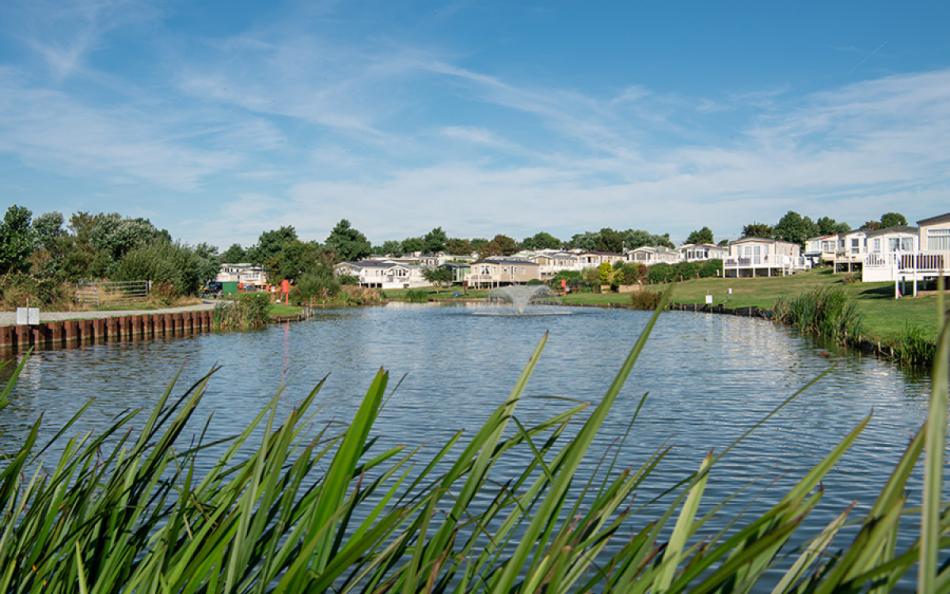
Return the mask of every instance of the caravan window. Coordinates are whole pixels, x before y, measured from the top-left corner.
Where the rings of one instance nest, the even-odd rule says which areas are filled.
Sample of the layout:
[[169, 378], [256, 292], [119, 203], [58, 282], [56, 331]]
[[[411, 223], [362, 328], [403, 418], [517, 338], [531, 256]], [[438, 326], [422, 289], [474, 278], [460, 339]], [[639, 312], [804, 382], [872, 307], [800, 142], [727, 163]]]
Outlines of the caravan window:
[[928, 240], [927, 245], [927, 250], [940, 251], [950, 251], [950, 229], [932, 229], [927, 231], [927, 236]]

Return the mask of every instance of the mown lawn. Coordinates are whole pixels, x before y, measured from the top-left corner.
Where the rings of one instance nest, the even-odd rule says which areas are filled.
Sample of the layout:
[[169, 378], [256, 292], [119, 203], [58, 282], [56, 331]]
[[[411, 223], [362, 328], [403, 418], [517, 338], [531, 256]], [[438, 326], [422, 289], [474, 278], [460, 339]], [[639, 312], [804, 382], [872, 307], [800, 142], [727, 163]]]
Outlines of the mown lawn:
[[[894, 300], [894, 283], [844, 283], [842, 274], [835, 275], [825, 270], [817, 270], [786, 277], [743, 279], [725, 279], [717, 278], [701, 279], [678, 283], [674, 289], [673, 300], [678, 303], [705, 303], [705, 295], [712, 295], [714, 304], [723, 304], [732, 308], [752, 306], [769, 309], [782, 297], [789, 299], [822, 286], [836, 286], [842, 288], [855, 299], [859, 310], [863, 313], [866, 333], [871, 337], [885, 340], [896, 338], [907, 325], [918, 325], [935, 341], [937, 332], [936, 297], [932, 295]], [[731, 287], [732, 295], [727, 292]]]
[[293, 305], [278, 303], [271, 303], [270, 306], [269, 314], [271, 318], [275, 318], [299, 315], [303, 313], [303, 307]]

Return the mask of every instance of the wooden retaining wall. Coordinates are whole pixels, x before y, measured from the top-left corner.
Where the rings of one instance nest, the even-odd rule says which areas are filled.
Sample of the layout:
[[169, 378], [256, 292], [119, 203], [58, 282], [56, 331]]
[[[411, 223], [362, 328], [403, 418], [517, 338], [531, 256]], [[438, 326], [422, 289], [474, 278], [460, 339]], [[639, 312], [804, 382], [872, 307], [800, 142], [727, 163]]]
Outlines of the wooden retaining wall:
[[82, 344], [122, 342], [191, 335], [208, 332], [212, 329], [212, 310], [175, 312], [112, 317], [88, 320], [71, 320], [43, 323], [35, 325], [0, 326], [0, 351], [17, 353], [32, 349], [45, 349], [70, 347]]

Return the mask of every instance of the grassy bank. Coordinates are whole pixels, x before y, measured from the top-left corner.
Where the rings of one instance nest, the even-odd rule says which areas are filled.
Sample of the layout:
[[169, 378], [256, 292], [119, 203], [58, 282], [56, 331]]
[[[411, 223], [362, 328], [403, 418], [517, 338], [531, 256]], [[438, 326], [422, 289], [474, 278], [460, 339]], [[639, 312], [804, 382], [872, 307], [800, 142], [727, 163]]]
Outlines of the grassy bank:
[[[382, 370], [374, 377], [350, 424], [313, 433], [308, 424], [323, 384], [318, 385], [282, 420], [276, 395], [251, 424], [218, 447], [227, 449], [210, 465], [208, 444], [184, 434], [215, 371], [186, 390], [168, 387], [147, 419], [120, 412], [110, 430], [68, 442], [58, 462], [38, 473], [32, 466], [46, 445], [38, 442], [38, 421], [22, 444], [0, 454], [0, 592], [99, 592], [497, 592], [748, 592], [778, 578], [778, 592], [887, 591], [915, 570], [919, 591], [938, 591], [950, 581], [950, 568], [938, 563], [950, 525], [942, 495], [950, 338], [944, 328], [927, 422], [912, 440], [871, 506], [847, 506], [817, 534], [800, 529], [825, 493], [821, 483], [864, 430], [869, 418], [816, 446], [827, 456], [763, 514], [724, 518], [719, 504], [748, 495], [741, 490], [722, 499], [704, 491], [710, 475], [720, 479], [722, 458], [810, 387], [810, 383], [778, 405], [723, 452], [710, 453], [665, 494], [665, 506], [648, 505], [657, 491], [653, 473], [670, 450], [661, 444], [635, 468], [620, 468], [609, 449], [592, 477], [578, 472], [646, 343], [662, 307], [653, 316], [601, 399], [591, 404], [575, 401], [562, 413], [531, 427], [520, 422], [517, 407], [547, 341], [544, 336], [511, 392], [467, 439], [456, 433], [430, 460], [400, 446], [381, 449], [371, 434], [387, 393], [388, 374]], [[925, 468], [921, 506], [907, 505], [908, 478], [921, 459]], [[499, 468], [520, 469], [512, 480], [496, 481]], [[909, 545], [897, 545], [900, 526], [914, 536]], [[530, 454], [528, 465], [508, 461], [515, 452]], [[18, 369], [0, 395], [1, 408], [17, 378]], [[713, 534], [708, 529], [712, 520], [731, 529]], [[627, 431], [636, 430], [638, 407]], [[845, 524], [858, 528], [841, 536]]]
[[278, 318], [282, 318], [302, 315], [305, 309], [301, 306], [278, 303], [271, 303], [268, 311], [269, 317], [273, 319]]
[[[793, 299], [804, 293], [827, 287], [840, 287], [854, 303], [864, 322], [863, 331], [868, 338], [885, 342], [902, 339], [907, 326], [919, 328], [923, 338], [932, 342], [937, 339], [936, 295], [894, 300], [893, 283], [844, 283], [842, 275], [835, 275], [819, 270], [783, 277], [744, 279], [707, 278], [680, 282], [675, 285], [673, 299], [676, 303], [693, 304], [704, 304], [706, 295], [712, 295], [715, 305], [724, 305], [728, 308], [756, 307], [771, 310], [782, 299]], [[628, 306], [632, 300], [628, 294], [609, 293], [603, 294], [580, 293], [564, 296], [565, 305]], [[664, 285], [648, 286], [649, 290], [664, 290]]]

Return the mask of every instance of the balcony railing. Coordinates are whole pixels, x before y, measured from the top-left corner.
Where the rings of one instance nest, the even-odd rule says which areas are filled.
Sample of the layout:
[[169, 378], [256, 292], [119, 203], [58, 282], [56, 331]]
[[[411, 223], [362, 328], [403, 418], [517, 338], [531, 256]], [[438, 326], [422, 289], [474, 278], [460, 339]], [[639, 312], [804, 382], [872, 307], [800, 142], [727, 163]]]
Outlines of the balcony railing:
[[724, 261], [724, 267], [729, 268], [752, 268], [761, 267], [795, 269], [804, 269], [806, 265], [805, 257], [796, 257], [784, 255], [771, 255], [766, 254], [761, 256], [743, 257], [727, 257]]
[[935, 273], [947, 271], [950, 264], [950, 253], [944, 252], [920, 252], [918, 253], [908, 253], [868, 254], [864, 260], [864, 265], [869, 268], [891, 268], [903, 273], [913, 272], [926, 273]]

